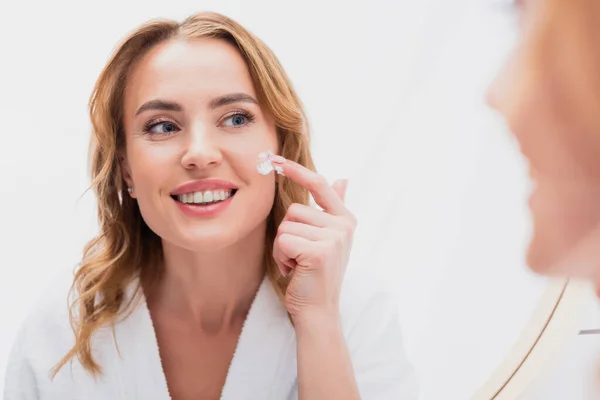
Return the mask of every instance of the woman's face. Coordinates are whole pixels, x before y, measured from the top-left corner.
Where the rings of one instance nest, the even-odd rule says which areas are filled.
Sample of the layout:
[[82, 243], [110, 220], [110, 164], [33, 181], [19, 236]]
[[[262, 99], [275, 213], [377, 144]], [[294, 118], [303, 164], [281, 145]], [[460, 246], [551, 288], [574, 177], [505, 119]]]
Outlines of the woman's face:
[[489, 90], [488, 96], [490, 104], [503, 114], [518, 141], [522, 152], [529, 162], [531, 176], [535, 184], [529, 203], [533, 219], [534, 231], [528, 254], [528, 262], [531, 268], [542, 273], [580, 275], [583, 271], [566, 270], [562, 265], [569, 253], [600, 224], [600, 133], [585, 128], [578, 110], [583, 100], [574, 90], [568, 74], [558, 72], [577, 68], [577, 56], [567, 53], [572, 50], [551, 38], [548, 46], [540, 53], [536, 41], [539, 37], [540, 18], [546, 10], [548, 0], [536, 0], [525, 2], [522, 9], [522, 31], [520, 43]]
[[222, 40], [214, 39], [198, 39], [190, 41], [174, 40], [162, 43], [153, 48], [133, 66], [128, 76], [124, 99], [124, 120], [126, 147], [122, 160], [124, 178], [133, 191], [132, 196], [136, 198], [144, 220], [155, 233], [170, 244], [193, 251], [223, 249], [254, 233], [260, 234], [273, 205], [275, 190], [274, 175], [262, 176], [256, 170], [257, 155], [266, 149], [277, 153], [278, 145], [275, 125], [270, 115], [260, 106], [247, 66], [235, 47]]

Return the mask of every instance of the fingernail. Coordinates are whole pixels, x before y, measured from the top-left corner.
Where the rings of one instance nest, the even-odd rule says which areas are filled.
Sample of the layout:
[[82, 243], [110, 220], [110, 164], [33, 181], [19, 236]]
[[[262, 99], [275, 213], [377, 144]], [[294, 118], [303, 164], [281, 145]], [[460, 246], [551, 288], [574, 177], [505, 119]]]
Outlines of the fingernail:
[[281, 164], [284, 164], [286, 160], [284, 157], [277, 155], [271, 155], [270, 158], [271, 161]]

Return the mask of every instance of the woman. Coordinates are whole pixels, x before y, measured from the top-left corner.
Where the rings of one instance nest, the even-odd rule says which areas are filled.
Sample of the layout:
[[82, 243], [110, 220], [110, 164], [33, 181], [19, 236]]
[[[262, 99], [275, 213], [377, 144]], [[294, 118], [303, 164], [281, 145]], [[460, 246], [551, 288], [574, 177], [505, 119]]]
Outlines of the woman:
[[[520, 43], [489, 91], [489, 103], [504, 115], [530, 165], [531, 176], [536, 184], [529, 203], [532, 215], [534, 232], [528, 251], [528, 264], [533, 270], [542, 274], [583, 278], [592, 280], [600, 296], [600, 2], [596, 0], [523, 0], [518, 3], [522, 30]], [[574, 339], [560, 345], [566, 352], [555, 365], [546, 371], [546, 379], [530, 388], [527, 394], [539, 399], [558, 398], [598, 398], [598, 384], [593, 382], [593, 371], [586, 371], [586, 366], [595, 364], [597, 346], [595, 341]], [[590, 325], [585, 328], [595, 328], [596, 318], [590, 317]]]
[[[330, 188], [325, 179], [313, 172], [305, 116], [296, 94], [274, 54], [259, 40], [229, 18], [205, 12], [181, 22], [155, 21], [138, 28], [119, 46], [98, 79], [91, 99], [93, 187], [97, 196], [100, 234], [89, 243], [74, 278], [70, 330], [64, 301], [65, 285], [54, 287], [24, 324], [11, 356], [6, 382], [5, 399], [293, 399], [415, 399], [413, 375], [402, 350], [395, 306], [388, 296], [355, 279], [342, 280], [350, 251], [355, 221], [343, 202], [345, 182], [337, 182]], [[262, 160], [282, 174], [258, 174], [257, 155], [266, 151], [277, 155]], [[323, 211], [309, 206], [310, 192]]]
[[489, 91], [489, 103], [504, 115], [530, 165], [531, 176], [536, 185], [530, 199], [534, 225], [534, 232], [528, 253], [528, 263], [532, 269], [540, 273], [552, 275], [565, 275], [593, 280], [600, 295], [600, 3], [596, 0], [524, 0], [519, 2], [522, 36], [518, 47]]

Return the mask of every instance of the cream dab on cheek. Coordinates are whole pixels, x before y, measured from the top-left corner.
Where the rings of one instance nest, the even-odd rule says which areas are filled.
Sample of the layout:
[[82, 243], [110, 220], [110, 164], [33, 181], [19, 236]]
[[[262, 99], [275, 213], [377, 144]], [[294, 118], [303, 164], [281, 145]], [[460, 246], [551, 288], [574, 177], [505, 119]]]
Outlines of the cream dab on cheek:
[[277, 165], [273, 165], [271, 157], [275, 155], [270, 151], [264, 151], [258, 155], [257, 167], [257, 171], [262, 175], [268, 175], [272, 170], [279, 174], [283, 176], [283, 171], [282, 167]]

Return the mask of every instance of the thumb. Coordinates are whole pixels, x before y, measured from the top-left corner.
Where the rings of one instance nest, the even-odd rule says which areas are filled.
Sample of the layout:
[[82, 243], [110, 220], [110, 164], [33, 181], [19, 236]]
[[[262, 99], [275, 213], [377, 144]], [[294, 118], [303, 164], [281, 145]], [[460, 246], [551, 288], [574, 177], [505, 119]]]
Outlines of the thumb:
[[335, 191], [342, 201], [346, 200], [345, 199], [346, 190], [348, 185], [348, 180], [346, 179], [342, 179], [340, 180], [336, 180], [332, 185], [332, 189]]

